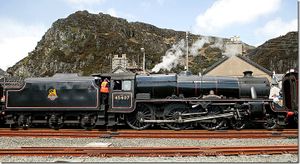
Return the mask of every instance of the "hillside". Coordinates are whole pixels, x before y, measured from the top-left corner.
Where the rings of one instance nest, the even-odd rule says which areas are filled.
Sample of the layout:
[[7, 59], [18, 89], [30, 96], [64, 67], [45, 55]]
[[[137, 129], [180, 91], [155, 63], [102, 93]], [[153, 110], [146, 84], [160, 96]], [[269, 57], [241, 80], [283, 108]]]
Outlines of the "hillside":
[[[184, 41], [186, 33], [182, 31], [176, 31], [168, 29], [162, 29], [149, 24], [138, 22], [127, 22], [125, 19], [113, 17], [109, 15], [100, 13], [98, 14], [91, 14], [86, 11], [79, 11], [70, 15], [66, 18], [55, 21], [38, 43], [35, 49], [26, 57], [7, 70], [10, 75], [27, 77], [34, 76], [51, 76], [56, 73], [78, 73], [82, 75], [89, 75], [97, 72], [109, 72], [111, 57], [116, 54], [126, 53], [130, 64], [134, 61], [141, 64], [142, 60], [140, 47], [144, 47], [146, 55], [146, 68], [151, 69], [157, 64], [160, 63], [167, 50]], [[196, 49], [194, 57], [189, 58], [191, 62], [190, 67], [192, 72], [196, 73], [200, 72], [204, 69], [220, 59], [224, 51], [223, 46], [209, 47], [218, 42], [222, 43], [228, 39], [213, 37], [208, 37], [209, 42], [205, 43], [201, 49]], [[189, 34], [189, 46], [204, 36]], [[176, 72], [183, 70], [183, 65], [176, 65], [176, 67], [170, 70]], [[253, 47], [244, 44], [247, 50]]]
[[5, 74], [5, 70], [4, 72], [0, 67], [0, 76], [3, 76]]
[[266, 42], [255, 49], [251, 50], [249, 54], [248, 53], [248, 57], [260, 65], [268, 69], [277, 73], [284, 73], [288, 70], [292, 68], [297, 68], [298, 66], [298, 32], [290, 32], [283, 36], [282, 36], [266, 41]]

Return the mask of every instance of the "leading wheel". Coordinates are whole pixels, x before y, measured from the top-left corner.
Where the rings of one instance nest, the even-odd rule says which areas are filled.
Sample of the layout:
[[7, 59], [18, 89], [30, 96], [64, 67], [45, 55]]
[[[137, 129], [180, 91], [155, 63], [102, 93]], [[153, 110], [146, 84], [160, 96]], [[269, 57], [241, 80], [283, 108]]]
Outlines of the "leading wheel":
[[[205, 129], [210, 130], [215, 130], [221, 128], [224, 123], [226, 122], [225, 118], [213, 118], [211, 119], [203, 120], [199, 122], [200, 126]], [[214, 116], [220, 114], [224, 113], [223, 112], [222, 108], [218, 106], [214, 106], [210, 105], [206, 108], [208, 109], [208, 114], [203, 117], [208, 116]]]
[[148, 120], [153, 120], [154, 118], [154, 114], [153, 107], [149, 105], [145, 104], [138, 103], [136, 108], [135, 111], [126, 115], [126, 123], [132, 128], [138, 130], [142, 130], [147, 128], [153, 124], [151, 123], [147, 123], [143, 121]]
[[188, 123], [184, 123], [180, 122], [182, 120], [186, 118], [186, 117], [180, 115], [183, 114], [188, 113], [188, 109], [186, 105], [182, 104], [169, 104], [165, 109], [164, 116], [164, 120], [172, 120], [177, 121], [179, 122], [166, 123], [166, 125], [169, 129], [176, 130], [182, 130], [187, 128], [192, 124]]

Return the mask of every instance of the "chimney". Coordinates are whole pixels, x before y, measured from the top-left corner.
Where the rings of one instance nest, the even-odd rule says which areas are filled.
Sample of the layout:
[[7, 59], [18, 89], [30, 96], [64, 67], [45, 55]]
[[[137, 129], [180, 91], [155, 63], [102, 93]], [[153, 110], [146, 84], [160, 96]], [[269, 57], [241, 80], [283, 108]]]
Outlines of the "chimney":
[[243, 73], [245, 78], [246, 77], [253, 77], [252, 74], [254, 72], [250, 71], [245, 71]]

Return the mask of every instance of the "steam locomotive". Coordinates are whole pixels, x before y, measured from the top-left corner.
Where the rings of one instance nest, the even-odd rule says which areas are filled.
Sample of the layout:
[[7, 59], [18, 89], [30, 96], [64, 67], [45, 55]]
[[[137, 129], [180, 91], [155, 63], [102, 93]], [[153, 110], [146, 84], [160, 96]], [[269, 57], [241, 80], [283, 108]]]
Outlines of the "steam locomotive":
[[[1, 109], [0, 116], [2, 123], [20, 127], [27, 128], [33, 125], [46, 125], [57, 130], [66, 124], [72, 124], [79, 125], [85, 129], [92, 129], [99, 125], [113, 126], [127, 124], [130, 128], [141, 130], [156, 125], [166, 128], [177, 130], [201, 127], [205, 129], [212, 130], [219, 129], [227, 126], [231, 126], [235, 129], [243, 129], [247, 122], [256, 123], [260, 124], [267, 129], [272, 129], [286, 124], [286, 116], [289, 111], [285, 108], [275, 108], [272, 104], [272, 100], [268, 98], [270, 89], [270, 85], [268, 79], [264, 78], [253, 77], [251, 71], [245, 71], [243, 77], [217, 77], [190, 75], [186, 73], [178, 74], [142, 74], [138, 75], [133, 73], [103, 74], [97, 74], [87, 77], [82, 77], [72, 74], [57, 74], [52, 77], [38, 78], [28, 78], [23, 81], [11, 80], [7, 78], [1, 79], [0, 84]], [[103, 101], [100, 91], [100, 83], [105, 78], [110, 80], [110, 91], [108, 95], [108, 101]]]

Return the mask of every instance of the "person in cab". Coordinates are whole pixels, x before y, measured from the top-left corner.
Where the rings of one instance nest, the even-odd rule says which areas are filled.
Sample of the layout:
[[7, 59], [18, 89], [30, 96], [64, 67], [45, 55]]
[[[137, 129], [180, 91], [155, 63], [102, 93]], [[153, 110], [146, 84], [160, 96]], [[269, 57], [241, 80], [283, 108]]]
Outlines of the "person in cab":
[[101, 105], [105, 105], [108, 104], [108, 100], [109, 88], [109, 81], [106, 77], [102, 82], [100, 87], [101, 99]]

